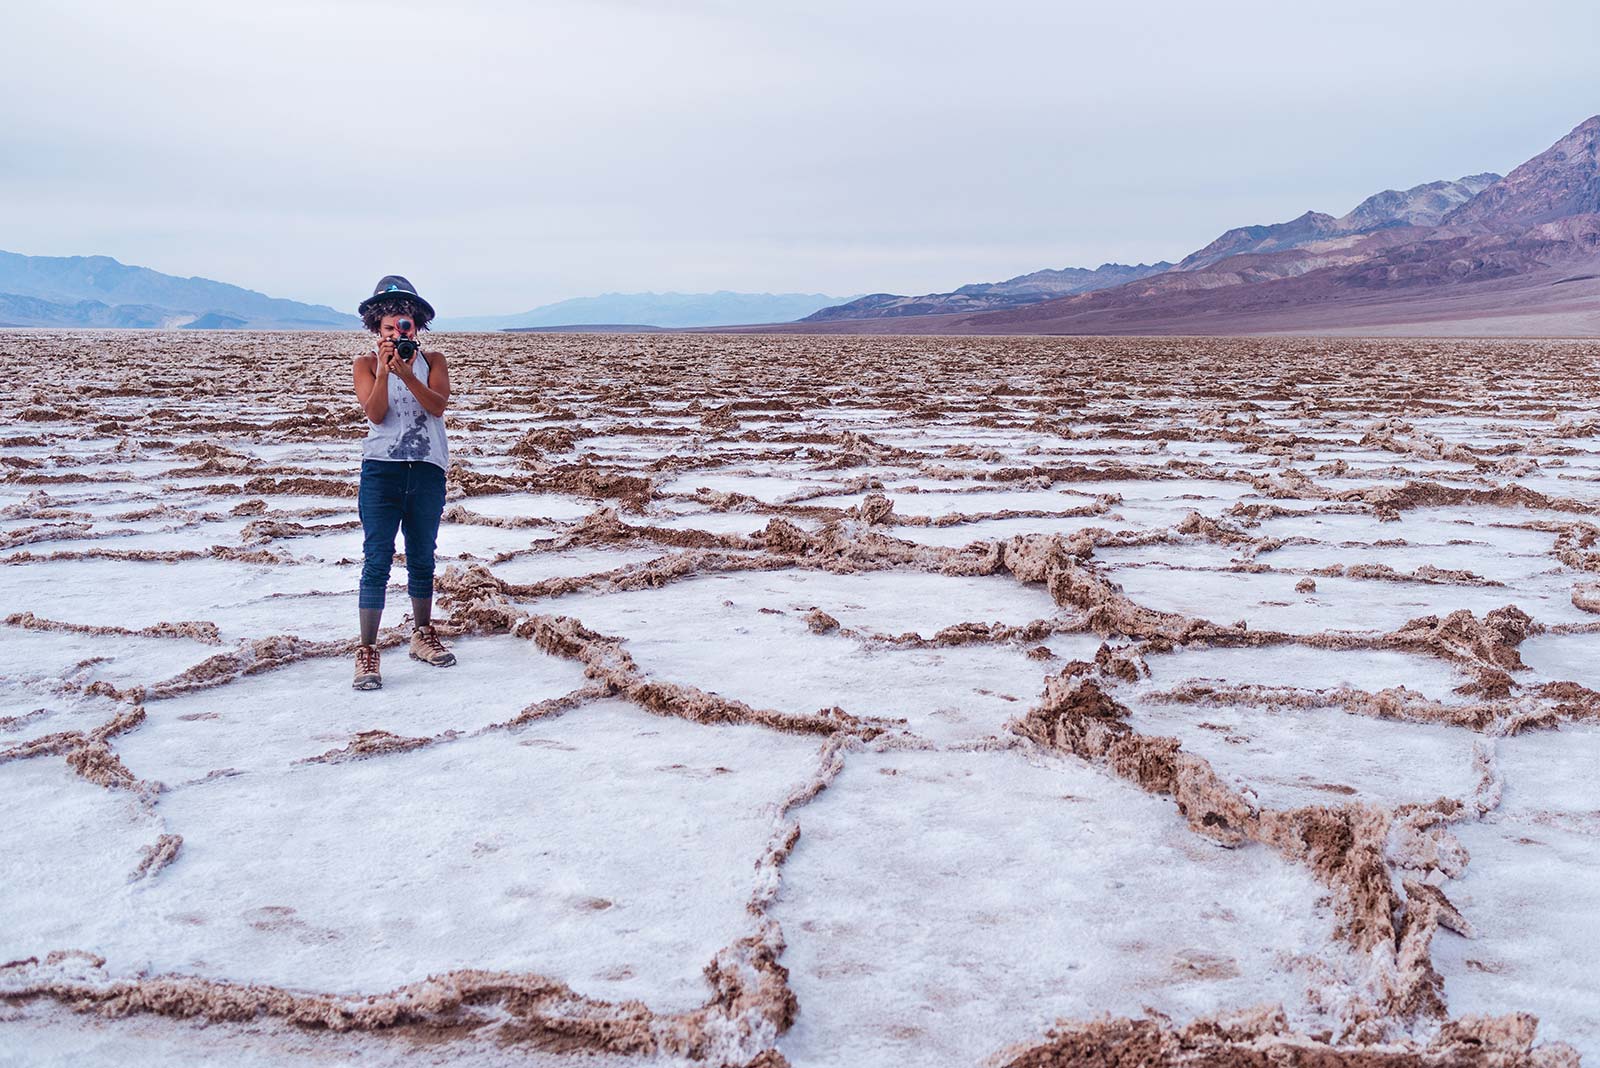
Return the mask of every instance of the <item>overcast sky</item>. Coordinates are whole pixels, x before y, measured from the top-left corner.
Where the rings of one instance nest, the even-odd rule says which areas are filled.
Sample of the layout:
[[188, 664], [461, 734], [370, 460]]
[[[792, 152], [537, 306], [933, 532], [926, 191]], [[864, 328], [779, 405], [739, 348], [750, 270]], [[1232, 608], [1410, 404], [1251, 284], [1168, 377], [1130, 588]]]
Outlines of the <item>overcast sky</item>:
[[406, 273], [445, 316], [508, 313], [561, 299], [610, 291], [931, 292], [1051, 267], [1177, 259], [1234, 225], [1280, 221], [1312, 208], [1339, 215], [1376, 190], [1517, 165], [1600, 109], [1600, 5], [1583, 2], [1322, 2], [962, 3], [859, 0], [521, 3], [509, 1], [40, 2], [7, 4], [0, 82], [0, 249], [34, 255], [104, 254], [169, 273], [209, 277], [296, 299], [351, 308], [384, 272]]

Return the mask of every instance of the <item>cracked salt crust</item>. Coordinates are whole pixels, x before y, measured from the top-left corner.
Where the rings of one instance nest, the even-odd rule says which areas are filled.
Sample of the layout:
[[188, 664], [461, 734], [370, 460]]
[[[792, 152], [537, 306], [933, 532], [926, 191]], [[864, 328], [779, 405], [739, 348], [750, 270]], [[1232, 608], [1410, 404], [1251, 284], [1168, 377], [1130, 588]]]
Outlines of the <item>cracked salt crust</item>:
[[153, 683], [169, 678], [221, 651], [219, 646], [187, 638], [84, 634], [70, 631], [45, 631], [0, 624], [0, 680], [43, 683], [54, 678], [82, 684], [103, 680], [120, 688]]
[[1239, 648], [1188, 648], [1147, 658], [1150, 689], [1167, 689], [1187, 681], [1209, 681], [1218, 685], [1292, 687], [1304, 690], [1333, 690], [1344, 687], [1373, 692], [1403, 685], [1433, 700], [1448, 701], [1454, 690], [1470, 679], [1454, 666], [1434, 658], [1386, 650], [1338, 650], [1289, 645], [1274, 647], [1267, 657], [1260, 650]]
[[1321, 631], [1390, 631], [1415, 618], [1467, 609], [1480, 616], [1505, 604], [1515, 604], [1544, 624], [1585, 622], [1592, 617], [1571, 605], [1566, 588], [1530, 594], [1526, 587], [1514, 590], [1409, 582], [1383, 582], [1337, 577], [1317, 577], [1314, 593], [1296, 592], [1296, 574], [1251, 574], [1215, 571], [1185, 571], [1178, 582], [1173, 572], [1158, 568], [1124, 568], [1112, 570], [1112, 577], [1133, 600], [1162, 611], [1181, 613], [1226, 623], [1241, 618], [1253, 629], [1306, 633]]
[[887, 636], [913, 632], [928, 636], [947, 626], [969, 621], [994, 621], [1015, 625], [1056, 616], [1060, 610], [1040, 586], [1020, 587], [1007, 579], [943, 576], [891, 571], [851, 574], [792, 570], [697, 576], [662, 590], [644, 590], [613, 594], [577, 594], [561, 599], [558, 610], [606, 633], [638, 631], [640, 622], [653, 620], [653, 630], [693, 634], [721, 616], [737, 628], [741, 618], [767, 607], [799, 618], [815, 606], [847, 625]]
[[1474, 789], [1473, 734], [1460, 728], [1432, 724], [1402, 723], [1361, 716], [1341, 709], [1165, 704], [1132, 700], [1131, 724], [1142, 733], [1180, 738], [1184, 750], [1207, 759], [1224, 778], [1251, 789], [1264, 805], [1279, 808], [1334, 803], [1354, 796], [1389, 806], [1431, 802], [1439, 797], [1466, 798]]
[[[601, 702], [546, 722], [370, 761], [280, 768], [187, 786], [162, 795], [158, 809], [167, 826], [184, 835], [183, 859], [137, 890], [126, 890], [124, 865], [99, 862], [95, 840], [114, 831], [127, 853], [142, 841], [136, 827], [123, 829], [125, 801], [81, 783], [91, 814], [64, 828], [58, 820], [42, 852], [18, 841], [24, 865], [12, 885], [23, 895], [0, 942], [7, 960], [61, 946], [93, 945], [119, 975], [143, 969], [353, 993], [381, 990], [455, 968], [475, 966], [561, 975], [578, 991], [608, 998], [642, 998], [658, 1010], [690, 1009], [706, 997], [700, 969], [742, 927], [753, 877], [749, 865], [771, 829], [769, 802], [802, 778], [815, 760], [815, 744], [740, 727], [704, 727], [653, 717], [618, 702]], [[42, 760], [0, 769], [0, 780], [45, 771]], [[147, 726], [154, 745], [181, 750], [187, 742]], [[588, 798], [573, 796], [573, 776], [606, 787]], [[63, 909], [54, 889], [69, 882], [81, 907]]]
[[[1600, 1054], [1588, 975], [1595, 800], [1586, 793], [1597, 705], [1588, 625], [1572, 593], [1597, 566], [1593, 379], [1585, 350], [1557, 344], [876, 339], [844, 348], [814, 339], [477, 337], [459, 340], [466, 391], [452, 417], [451, 502], [488, 520], [539, 518], [531, 527], [446, 523], [439, 616], [464, 660], [432, 675], [391, 646], [380, 695], [347, 689], [359, 534], [313, 529], [354, 519], [355, 414], [343, 360], [310, 359], [303, 398], [202, 396], [181, 367], [211, 358], [206, 337], [103, 334], [176, 370], [112, 398], [79, 381], [72, 334], [6, 335], [19, 389], [0, 408], [0, 540], [5, 612], [33, 612], [32, 626], [155, 627], [151, 635], [0, 630], [0, 790], [23, 798], [0, 883], [2, 936], [30, 940], [1, 976], [0, 1035], [35, 1063], [295, 1059], [612, 1064], [618, 1040], [692, 1032], [705, 1064], [868, 1063], [974, 1063], [1007, 1040], [1038, 1049], [1058, 1012], [1100, 1054], [1118, 1048], [1077, 1029], [1102, 1013], [1172, 1012], [1174, 1025], [1277, 1000], [1291, 1029], [1327, 1032], [1330, 1047], [1241, 1028], [1263, 1056], [1314, 1048], [1338, 1064], [1380, 1038], [1410, 1051], [1470, 1013], [1540, 1012], [1540, 1036]], [[266, 1016], [204, 1027], [159, 1015], [83, 1016], [118, 976], [148, 966], [179, 982], [271, 976], [291, 1000], [347, 990], [380, 1019], [384, 993], [435, 969], [511, 967], [508, 989], [394, 1028], [338, 1034]], [[527, 992], [542, 974], [592, 999], [557, 1011], [623, 1015], [554, 1052]], [[1224, 779], [1250, 785], [1259, 804], [1313, 806], [1265, 820], [1273, 846], [1214, 847], [1241, 812]], [[1316, 569], [1472, 570], [1504, 588], [1315, 575], [1316, 590], [1279, 591]], [[1479, 1066], [1532, 1025], [1499, 1022], [1428, 1055]], [[1122, 497], [1098, 515], [971, 520], [1005, 502], [1095, 506], [1099, 492]], [[851, 513], [872, 491], [894, 498], [895, 514], [964, 519], [938, 528]], [[1352, 967], [1333, 909], [1380, 940]], [[508, 455], [527, 429], [562, 429], [541, 457]], [[174, 563], [73, 557], [131, 550], [203, 555]], [[566, 595], [511, 600], [496, 583], [544, 583]], [[126, 687], [193, 666], [199, 666], [156, 698]], [[33, 964], [26, 957], [72, 947], [109, 960]], [[348, 337], [273, 339], [324, 358]], [[217, 647], [182, 636], [185, 619], [216, 627]], [[247, 994], [227, 986], [198, 999], [211, 1011]], [[389, 622], [405, 612], [397, 566]], [[1295, 635], [1258, 646], [1266, 625]]]
[[459, 660], [453, 668], [437, 669], [409, 659], [403, 646], [388, 650], [383, 657], [384, 689], [376, 692], [354, 691], [349, 686], [350, 666], [344, 658], [321, 658], [303, 661], [221, 686], [148, 702], [145, 725], [118, 741], [118, 751], [136, 775], [175, 786], [211, 775], [280, 770], [347, 745], [361, 732], [382, 731], [405, 738], [430, 738], [448, 731], [469, 732], [509, 720], [530, 704], [579, 689], [587, 682], [579, 665], [540, 653], [524, 641], [500, 637], [455, 642]]
[[1005, 1045], [1039, 1034], [1058, 1018], [1141, 1012], [1147, 1006], [1185, 1019], [1227, 1005], [1281, 1000], [1304, 1012], [1304, 980], [1295, 958], [1324, 955], [1333, 920], [1316, 903], [1323, 891], [1308, 875], [1259, 848], [1225, 851], [1194, 838], [1167, 804], [1076, 762], [1047, 759], [1035, 765], [1014, 752], [958, 754], [896, 753], [861, 755], [801, 817], [802, 840], [788, 867], [776, 914], [789, 933], [791, 982], [807, 1011], [778, 1047], [797, 1065], [976, 1064]]

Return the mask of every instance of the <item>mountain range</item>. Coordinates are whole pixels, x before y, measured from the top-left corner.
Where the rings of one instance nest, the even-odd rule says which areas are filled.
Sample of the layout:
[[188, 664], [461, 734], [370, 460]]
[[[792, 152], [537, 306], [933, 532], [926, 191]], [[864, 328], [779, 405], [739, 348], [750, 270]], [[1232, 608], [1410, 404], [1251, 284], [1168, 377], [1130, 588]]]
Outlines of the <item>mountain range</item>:
[[[1600, 335], [1600, 116], [1595, 116], [1505, 176], [1484, 173], [1373, 194], [1341, 217], [1310, 211], [1282, 223], [1236, 227], [1176, 262], [1045, 269], [998, 282], [968, 284], [950, 292], [909, 296], [881, 293], [842, 300], [818, 294], [608, 294], [553, 303], [518, 315], [439, 320], [439, 329], [557, 330], [587, 324], [608, 329], [707, 329], [764, 332], [1027, 334], [1436, 333]], [[201, 278], [180, 278], [103, 257], [31, 257], [0, 251], [0, 326], [300, 329], [358, 328], [356, 316]]]
[[442, 330], [543, 330], [583, 325], [632, 324], [654, 328], [707, 327], [763, 322], [783, 322], [798, 319], [824, 307], [841, 302], [841, 298], [822, 294], [787, 293], [783, 294], [724, 292], [708, 293], [609, 293], [598, 296], [576, 298], [545, 305], [517, 315], [440, 318], [434, 328]]
[[[323, 330], [360, 329], [358, 317], [329, 307], [270, 297], [241, 287], [197, 277], [181, 278], [101, 256], [32, 257], [0, 250], [0, 327]], [[582, 325], [623, 324], [605, 329], [651, 330], [793, 320], [849, 299], [821, 294], [718, 293], [612, 293], [545, 305], [517, 315], [441, 318], [433, 325], [440, 330], [529, 330], [570, 328]]]
[[1044, 269], [1000, 282], [969, 284], [949, 293], [907, 297], [885, 293], [871, 294], [840, 305], [822, 308], [800, 320], [804, 322], [824, 322], [868, 318], [893, 318], [955, 312], [976, 312], [1021, 306], [1071, 294], [1107, 288], [1172, 269], [1174, 265], [1165, 261], [1155, 264], [1129, 265], [1106, 263], [1095, 269], [1080, 268]]
[[1051, 334], [1407, 333], [1600, 334], [1600, 116], [1595, 116], [1505, 176], [1487, 173], [1374, 194], [1341, 218], [1312, 211], [1284, 223], [1234, 228], [1180, 261], [1127, 280], [1056, 296], [1031, 298], [1009, 308], [973, 309], [966, 288], [911, 298], [880, 296], [820, 311], [800, 323], [760, 328], [775, 331], [884, 333]]
[[241, 287], [197, 277], [181, 278], [138, 266], [128, 266], [106, 256], [43, 257], [0, 251], [0, 326], [226, 329], [331, 329], [359, 328], [359, 318], [327, 307], [271, 297]]

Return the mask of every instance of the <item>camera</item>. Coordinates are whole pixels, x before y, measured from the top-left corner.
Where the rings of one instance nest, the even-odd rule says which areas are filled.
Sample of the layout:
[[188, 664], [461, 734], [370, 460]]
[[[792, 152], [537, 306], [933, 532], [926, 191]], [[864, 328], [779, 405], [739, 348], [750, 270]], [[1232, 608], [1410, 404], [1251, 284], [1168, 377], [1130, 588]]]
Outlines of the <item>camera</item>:
[[396, 354], [402, 360], [409, 361], [414, 358], [418, 349], [418, 343], [411, 335], [415, 327], [411, 320], [402, 318], [395, 323], [398, 336], [394, 343]]

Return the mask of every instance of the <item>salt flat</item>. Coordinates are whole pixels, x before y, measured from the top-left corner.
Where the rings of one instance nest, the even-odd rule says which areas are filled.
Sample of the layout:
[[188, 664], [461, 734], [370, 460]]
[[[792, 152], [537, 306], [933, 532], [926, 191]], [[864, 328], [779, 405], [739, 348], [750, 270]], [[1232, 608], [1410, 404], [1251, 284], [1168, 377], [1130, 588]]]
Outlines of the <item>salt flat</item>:
[[[440, 336], [453, 368], [448, 516], [440, 534], [437, 615], [461, 662], [443, 673], [404, 659], [403, 569], [391, 588], [383, 691], [349, 689], [361, 537], [354, 498], [361, 419], [346, 391], [359, 335], [279, 335], [274, 349], [304, 367], [293, 393], [209, 377], [230, 334], [76, 334], [0, 331], [0, 640], [0, 967], [0, 1065], [372, 1063], [746, 1066], [1187, 1063], [1130, 1036], [1181, 1033], [1205, 1063], [1564, 1065], [1600, 1057], [1595, 774], [1600, 698], [1600, 398], [1589, 345], [1557, 342], [881, 338]], [[164, 368], [148, 381], [109, 386], [78, 358], [91, 343]]]

